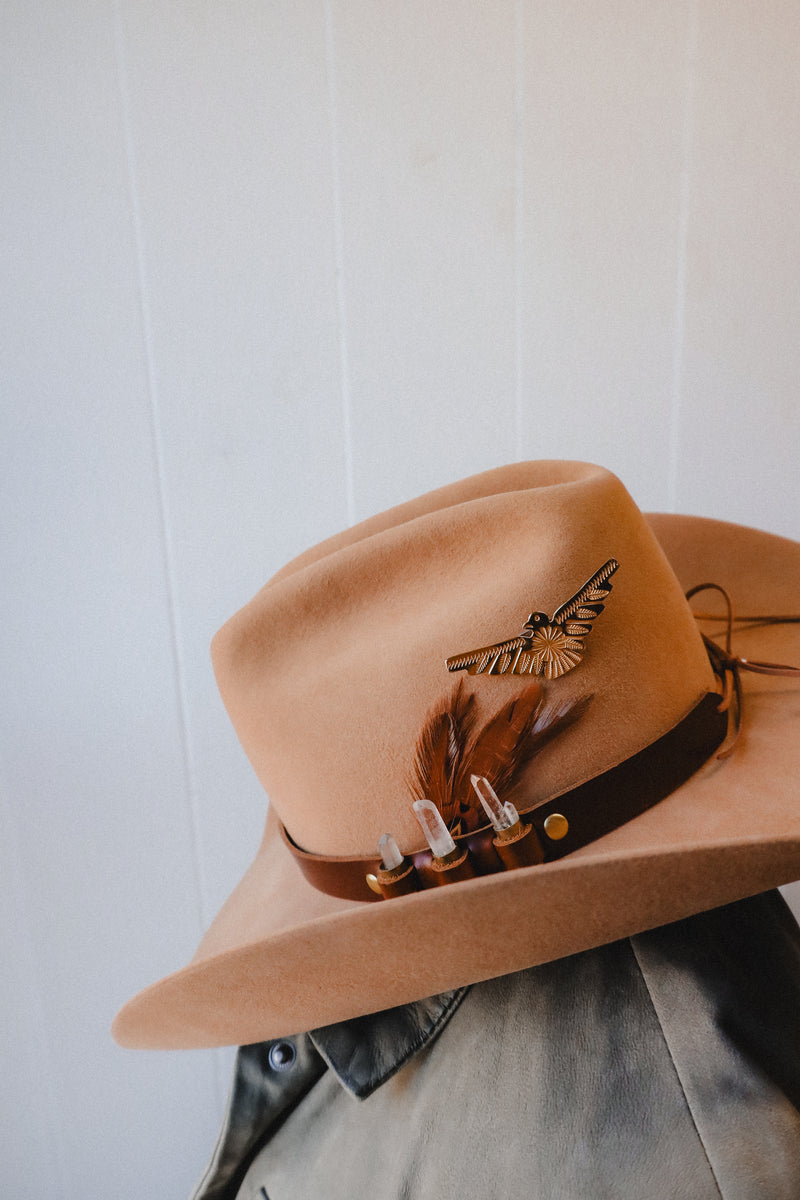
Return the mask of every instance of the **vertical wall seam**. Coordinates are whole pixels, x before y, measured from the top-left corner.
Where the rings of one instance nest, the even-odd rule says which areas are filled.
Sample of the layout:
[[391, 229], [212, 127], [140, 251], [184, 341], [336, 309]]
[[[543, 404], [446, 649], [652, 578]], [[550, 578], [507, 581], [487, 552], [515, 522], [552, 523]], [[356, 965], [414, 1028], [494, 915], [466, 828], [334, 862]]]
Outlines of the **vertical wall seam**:
[[[189, 729], [189, 706], [182, 646], [183, 641], [177, 593], [174, 547], [167, 500], [167, 487], [153, 331], [145, 256], [144, 229], [138, 187], [138, 168], [133, 130], [132, 109], [121, 1], [115, 0], [114, 11], [116, 69], [122, 133], [127, 172], [130, 212], [136, 262], [139, 315], [147, 381], [151, 442], [155, 471], [161, 554], [166, 587], [168, 618], [178, 712], [179, 741], [185, 786], [184, 790], [194, 876], [198, 928], [202, 934], [210, 920], [207, 898], [208, 892], [200, 845], [197, 779]], [[215, 1088], [223, 1105], [228, 1087], [223, 1079], [220, 1055], [214, 1054]]]
[[[27, 1008], [32, 1011], [40, 1039], [38, 1050], [42, 1068], [37, 1079], [30, 1079], [31, 1089], [46, 1096], [49, 1112], [47, 1124], [50, 1129], [57, 1181], [56, 1193], [65, 1197], [70, 1194], [67, 1177], [67, 1160], [62, 1123], [60, 1119], [61, 1109], [56, 1092], [53, 1067], [56, 1057], [50, 1033], [51, 1024], [47, 1017], [42, 976], [29, 923], [27, 903], [14, 904], [10, 902], [7, 910], [13, 913], [18, 935], [25, 948], [23, 966], [25, 975], [31, 979], [34, 995], [27, 998]], [[0, 767], [0, 827], [5, 860], [10, 863], [10, 879], [5, 880], [8, 899], [17, 896], [21, 902], [26, 896], [20, 842], [8, 797], [9, 792], [4, 775]], [[36, 1165], [44, 1170], [46, 1175], [49, 1163]]]
[[674, 311], [674, 334], [669, 439], [668, 480], [668, 509], [675, 512], [678, 505], [678, 483], [686, 322], [686, 291], [689, 219], [693, 149], [693, 132], [695, 109], [695, 87], [698, 45], [698, 23], [697, 0], [687, 0], [687, 19], [680, 183], [676, 244], [676, 265]]
[[342, 203], [337, 72], [333, 0], [322, 0], [324, 27], [326, 77], [328, 100], [331, 171], [331, 195], [336, 291], [337, 325], [339, 350], [340, 384], [344, 454], [347, 518], [350, 525], [355, 523], [356, 513], [352, 434], [352, 399], [349, 355], [344, 261], [345, 257]]
[[137, 170], [120, 1], [115, 0], [117, 68], [135, 250], [138, 281], [138, 302], [147, 377], [151, 438], [156, 474], [156, 486], [162, 558], [166, 583], [169, 627], [179, 713], [179, 726], [193, 860], [195, 866], [198, 896], [198, 920], [204, 928], [207, 923], [203, 870], [199, 849], [196, 778], [188, 730], [188, 701], [183, 660], [174, 563], [174, 549], [166, 499], [166, 481], [152, 321], [149, 299], [144, 249], [143, 224], [139, 199]]
[[514, 262], [513, 271], [514, 303], [515, 391], [514, 416], [515, 444], [515, 456], [518, 461], [523, 458], [523, 423], [524, 401], [523, 390], [524, 346], [523, 309], [525, 189], [524, 164], [525, 58], [524, 0], [515, 0], [514, 7], [514, 180]]

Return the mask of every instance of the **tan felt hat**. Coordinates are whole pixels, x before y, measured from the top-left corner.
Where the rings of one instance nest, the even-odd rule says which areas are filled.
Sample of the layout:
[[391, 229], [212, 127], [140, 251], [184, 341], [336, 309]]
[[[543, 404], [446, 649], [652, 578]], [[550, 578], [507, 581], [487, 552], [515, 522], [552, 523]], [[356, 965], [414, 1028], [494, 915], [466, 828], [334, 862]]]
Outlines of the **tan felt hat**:
[[[245, 752], [271, 800], [264, 837], [252, 864], [210, 927], [190, 964], [133, 997], [114, 1019], [114, 1038], [129, 1047], [178, 1048], [250, 1043], [311, 1029], [552, 960], [800, 878], [800, 672], [777, 673], [769, 664], [800, 666], [800, 543], [712, 519], [641, 514], [618, 479], [600, 466], [547, 460], [488, 471], [374, 517], [304, 553], [281, 571], [215, 636], [212, 655], [222, 696]], [[421, 795], [434, 800], [454, 841], [431, 852], [411, 803]], [[509, 829], [492, 828], [469, 781], [473, 773], [493, 783]], [[713, 590], [685, 599], [686, 590], [711, 582], [725, 589], [735, 609], [732, 650], [725, 650], [724, 596]], [[388, 832], [404, 857], [399, 867], [376, 847]]]

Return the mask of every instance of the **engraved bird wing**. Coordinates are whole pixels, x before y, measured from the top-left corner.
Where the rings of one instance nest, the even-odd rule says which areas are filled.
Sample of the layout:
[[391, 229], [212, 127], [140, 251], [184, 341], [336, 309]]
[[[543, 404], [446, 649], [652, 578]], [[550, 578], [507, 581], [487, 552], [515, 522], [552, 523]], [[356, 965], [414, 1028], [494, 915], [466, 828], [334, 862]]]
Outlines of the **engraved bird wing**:
[[509, 669], [516, 656], [515, 652], [521, 651], [528, 643], [529, 639], [523, 636], [519, 636], [494, 645], [483, 647], [447, 658], [446, 665], [449, 671], [465, 670], [470, 674], [503, 674]]
[[604, 602], [612, 590], [612, 584], [608, 582], [611, 576], [618, 569], [619, 563], [612, 557], [580, 588], [576, 594], [556, 611], [550, 621], [551, 625], [561, 626], [568, 637], [584, 638], [591, 629], [591, 623], [604, 609]]

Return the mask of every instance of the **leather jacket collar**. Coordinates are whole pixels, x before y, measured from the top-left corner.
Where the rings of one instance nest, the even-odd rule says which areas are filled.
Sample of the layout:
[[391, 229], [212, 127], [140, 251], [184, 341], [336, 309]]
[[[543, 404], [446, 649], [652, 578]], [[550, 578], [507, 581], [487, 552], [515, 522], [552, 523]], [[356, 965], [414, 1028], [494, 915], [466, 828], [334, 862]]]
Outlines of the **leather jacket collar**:
[[468, 990], [463, 988], [403, 1006], [317, 1029], [311, 1033], [310, 1037], [318, 1052], [346, 1089], [359, 1099], [366, 1098], [394, 1074], [420, 1050], [434, 1039], [447, 1023]]
[[233, 1200], [252, 1159], [271, 1134], [329, 1068], [343, 1087], [359, 1100], [369, 1096], [442, 1031], [469, 989], [463, 988], [410, 1004], [332, 1025], [296, 1036], [240, 1047], [237, 1053], [233, 1079], [225, 1118], [210, 1162], [190, 1200]]

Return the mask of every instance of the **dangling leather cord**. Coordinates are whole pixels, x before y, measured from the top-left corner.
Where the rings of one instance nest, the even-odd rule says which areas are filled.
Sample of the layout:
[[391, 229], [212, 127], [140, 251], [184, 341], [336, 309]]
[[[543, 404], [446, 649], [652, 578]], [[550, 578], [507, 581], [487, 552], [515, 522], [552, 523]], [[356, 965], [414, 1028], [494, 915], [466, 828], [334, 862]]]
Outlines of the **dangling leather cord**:
[[733, 731], [717, 754], [718, 759], [727, 758], [736, 746], [741, 731], [742, 715], [742, 703], [741, 672], [745, 671], [774, 676], [800, 677], [800, 667], [750, 660], [733, 654], [732, 647], [733, 625], [745, 623], [745, 628], [759, 628], [780, 624], [800, 624], [800, 615], [767, 615], [735, 617], [732, 602], [728, 593], [721, 585], [710, 582], [697, 585], [685, 593], [687, 601], [700, 592], [713, 589], [722, 595], [727, 610], [724, 619], [720, 614], [694, 613], [696, 620], [726, 620], [724, 647], [701, 631], [702, 637], [714, 670], [722, 682], [723, 689], [719, 712], [727, 712], [730, 708]]

